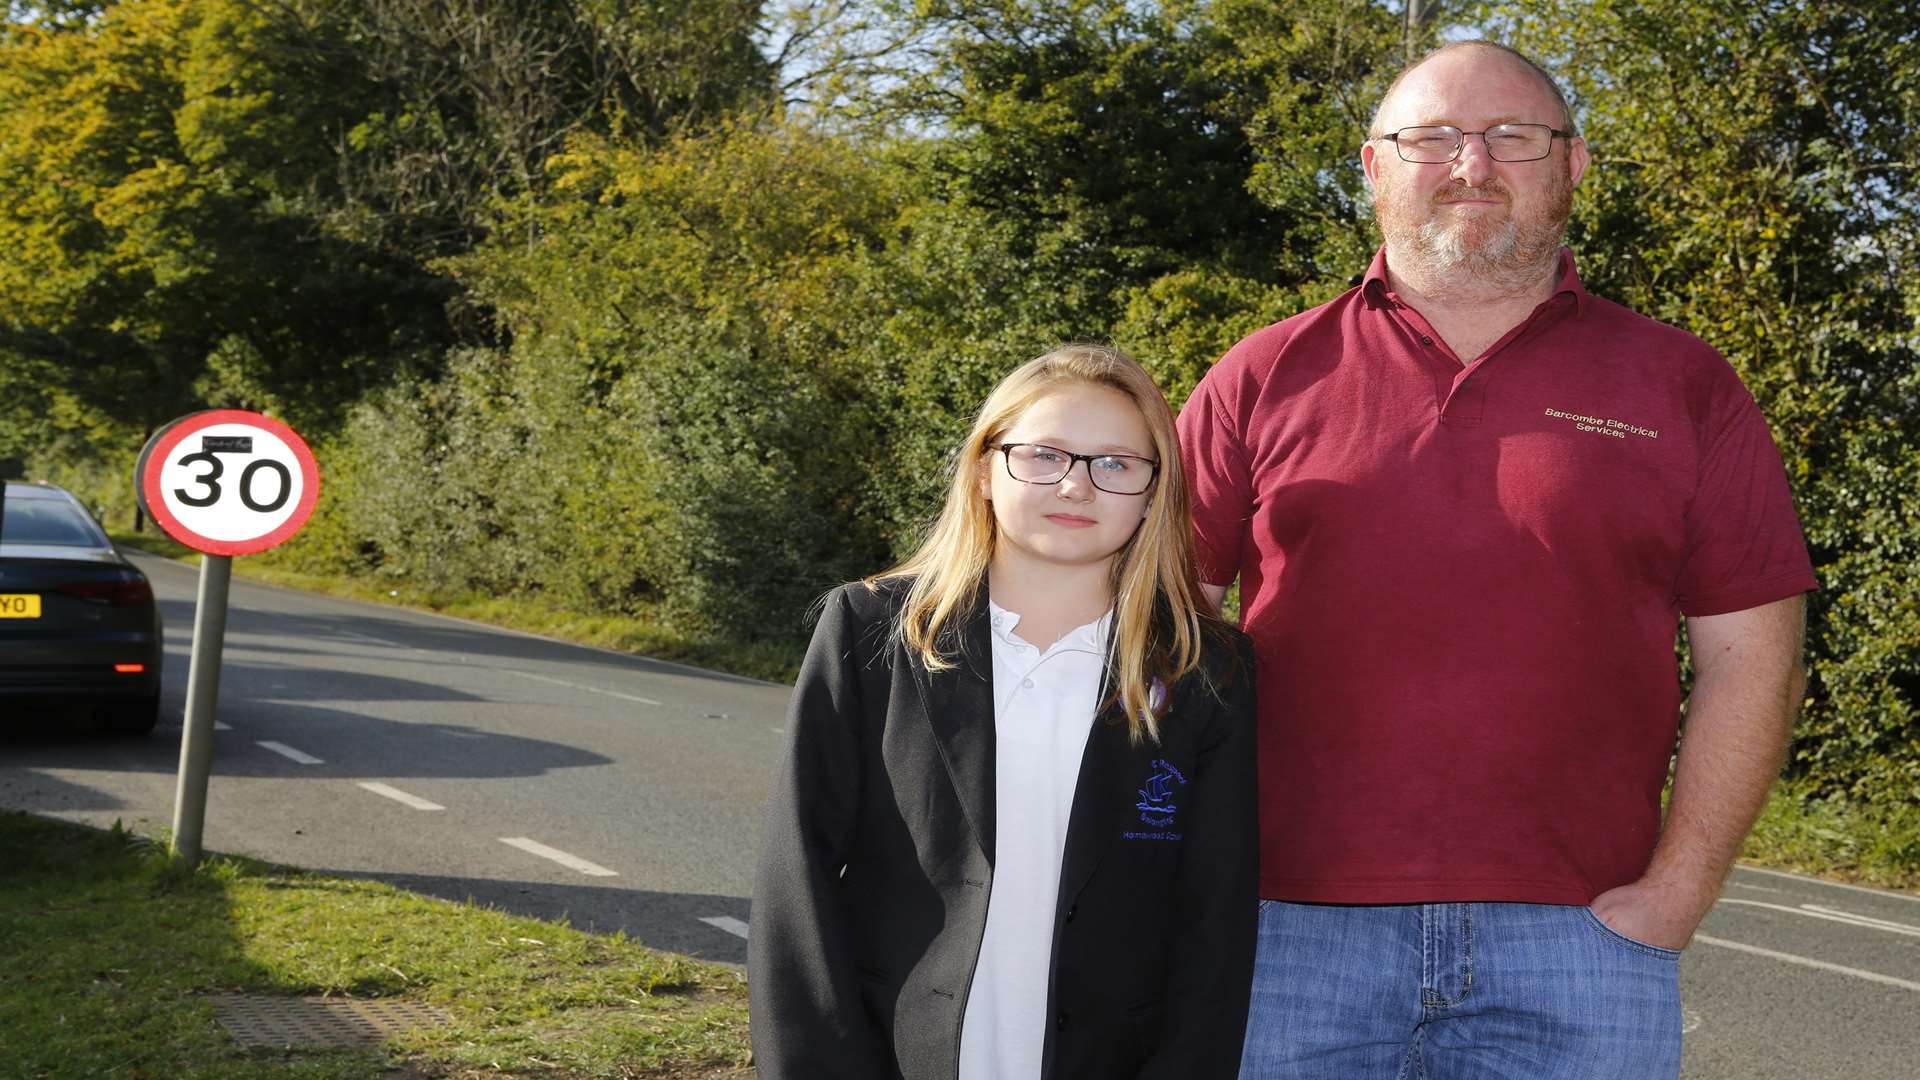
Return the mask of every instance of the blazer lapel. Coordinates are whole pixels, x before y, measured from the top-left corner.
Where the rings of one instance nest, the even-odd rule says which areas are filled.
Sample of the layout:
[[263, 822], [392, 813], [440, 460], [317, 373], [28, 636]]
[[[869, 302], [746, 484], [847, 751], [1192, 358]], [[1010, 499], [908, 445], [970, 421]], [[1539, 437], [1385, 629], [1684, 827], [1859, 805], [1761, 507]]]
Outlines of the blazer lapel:
[[984, 600], [967, 617], [961, 632], [962, 650], [951, 669], [930, 673], [917, 663], [912, 666], [923, 695], [923, 704], [943, 760], [972, 830], [990, 867], [993, 863], [995, 848], [995, 763], [991, 636]]
[[[1131, 807], [1131, 801], [1123, 797], [1132, 790], [1121, 778], [1135, 763], [1127, 726], [1117, 702], [1101, 710], [1090, 730], [1076, 785], [1062, 867], [1060, 902], [1063, 912], [1079, 894], [1122, 829], [1123, 812]], [[1101, 694], [1103, 699], [1110, 689], [1103, 683]]]

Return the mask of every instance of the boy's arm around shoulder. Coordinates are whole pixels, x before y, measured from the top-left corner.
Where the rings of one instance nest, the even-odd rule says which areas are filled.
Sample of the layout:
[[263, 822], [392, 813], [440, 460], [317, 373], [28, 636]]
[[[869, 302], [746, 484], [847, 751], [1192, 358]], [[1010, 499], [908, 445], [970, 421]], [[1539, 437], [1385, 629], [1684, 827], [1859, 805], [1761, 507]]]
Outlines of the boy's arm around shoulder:
[[1205, 691], [1192, 699], [1213, 709], [1196, 758], [1189, 797], [1175, 915], [1162, 1041], [1138, 1077], [1189, 1080], [1237, 1076], [1252, 984], [1258, 918], [1258, 834], [1255, 673], [1251, 644], [1243, 634], [1233, 630], [1230, 659], [1212, 665], [1218, 698]]
[[861, 665], [874, 655], [873, 637], [885, 634], [884, 622], [876, 624], [874, 608], [885, 607], [856, 583], [836, 590], [826, 601], [796, 683], [788, 714], [787, 743], [765, 805], [753, 899], [749, 957], [750, 1033], [758, 1073], [764, 1080], [834, 1076], [856, 1078], [887, 1075], [886, 1035], [867, 1022], [840, 897], [840, 874], [857, 831], [865, 721], [861, 690]]

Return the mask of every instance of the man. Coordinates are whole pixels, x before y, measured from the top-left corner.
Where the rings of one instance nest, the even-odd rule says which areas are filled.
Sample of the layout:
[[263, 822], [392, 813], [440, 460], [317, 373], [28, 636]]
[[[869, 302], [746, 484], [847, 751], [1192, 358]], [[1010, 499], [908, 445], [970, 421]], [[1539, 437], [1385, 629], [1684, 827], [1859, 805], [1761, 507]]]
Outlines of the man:
[[[1361, 155], [1385, 243], [1358, 289], [1242, 340], [1208, 375], [1179, 417], [1204, 571], [1216, 600], [1235, 577], [1260, 664], [1261, 932], [1244, 1078], [1618, 1080], [1677, 1076], [1680, 1046], [1677, 958], [1716, 895], [1779, 767], [1801, 692], [1802, 593], [1816, 587], [1777, 453], [1759, 411], [1726, 362], [1700, 340], [1585, 292], [1560, 238], [1589, 155], [1560, 92], [1540, 68], [1503, 45], [1465, 41], [1412, 64], [1384, 97]], [[1684, 615], [1696, 670], [1667, 815], [1659, 808], [1681, 710], [1672, 641]]]

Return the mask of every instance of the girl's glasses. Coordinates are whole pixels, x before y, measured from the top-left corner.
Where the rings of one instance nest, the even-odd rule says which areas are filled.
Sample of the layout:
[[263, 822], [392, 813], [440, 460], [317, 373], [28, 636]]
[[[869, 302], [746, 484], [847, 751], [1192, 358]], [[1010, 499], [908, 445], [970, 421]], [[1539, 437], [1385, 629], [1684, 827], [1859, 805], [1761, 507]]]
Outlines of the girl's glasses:
[[1097, 489], [1113, 494], [1126, 495], [1142, 494], [1152, 485], [1159, 468], [1158, 462], [1151, 459], [1121, 454], [1083, 455], [1043, 444], [1027, 443], [1002, 443], [992, 447], [1003, 453], [1009, 475], [1015, 480], [1029, 484], [1048, 485], [1060, 483], [1078, 462], [1086, 462], [1089, 479]]

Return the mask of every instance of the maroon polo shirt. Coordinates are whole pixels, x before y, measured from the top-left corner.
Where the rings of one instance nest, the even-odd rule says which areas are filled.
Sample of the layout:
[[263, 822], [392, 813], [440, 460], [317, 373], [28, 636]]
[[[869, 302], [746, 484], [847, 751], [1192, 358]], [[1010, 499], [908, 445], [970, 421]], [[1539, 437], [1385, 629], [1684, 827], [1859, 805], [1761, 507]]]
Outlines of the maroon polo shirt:
[[1243, 339], [1208, 374], [1178, 417], [1183, 457], [1191, 476], [1202, 577], [1217, 584], [1240, 577], [1243, 623], [1256, 645], [1259, 666], [1262, 896], [1306, 902], [1390, 903], [1487, 900], [1580, 904], [1643, 873], [1659, 829], [1659, 797], [1676, 735], [1680, 699], [1674, 645], [1678, 618], [1740, 611], [1816, 588], [1779, 456], [1758, 407], [1724, 359], [1699, 339], [1585, 292], [1565, 251], [1556, 293], [1476, 361], [1463, 367], [1423, 318], [1389, 289], [1382, 251], [1359, 288]]

